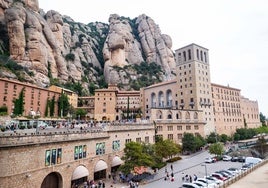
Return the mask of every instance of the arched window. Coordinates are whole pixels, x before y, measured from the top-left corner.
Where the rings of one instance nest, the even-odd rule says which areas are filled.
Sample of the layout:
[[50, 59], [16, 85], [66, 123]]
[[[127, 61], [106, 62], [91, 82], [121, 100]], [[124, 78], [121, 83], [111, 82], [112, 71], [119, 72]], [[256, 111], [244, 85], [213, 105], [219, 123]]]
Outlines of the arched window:
[[188, 60], [191, 60], [191, 51], [192, 50], [188, 49]]
[[183, 60], [186, 61], [186, 53], [187, 52], [183, 51]]
[[199, 60], [199, 49], [196, 50], [197, 59]]
[[186, 119], [190, 119], [190, 112], [186, 112]]
[[176, 115], [176, 119], [181, 119], [182, 117], [181, 111], [180, 113], [179, 111]]
[[201, 61], [203, 61], [203, 51], [201, 49], [200, 53]]
[[194, 114], [194, 119], [198, 119], [198, 113], [196, 111]]
[[166, 95], [166, 101], [167, 107], [172, 107], [172, 91], [171, 90], [167, 90]]
[[151, 107], [154, 108], [156, 107], [156, 95], [157, 94], [153, 93], [151, 95]]
[[162, 111], [158, 111], [157, 114], [157, 119], [162, 119]]
[[158, 95], [159, 107], [164, 107], [164, 95], [162, 91], [160, 91]]
[[167, 117], [167, 119], [172, 119], [172, 113], [173, 112], [169, 111]]

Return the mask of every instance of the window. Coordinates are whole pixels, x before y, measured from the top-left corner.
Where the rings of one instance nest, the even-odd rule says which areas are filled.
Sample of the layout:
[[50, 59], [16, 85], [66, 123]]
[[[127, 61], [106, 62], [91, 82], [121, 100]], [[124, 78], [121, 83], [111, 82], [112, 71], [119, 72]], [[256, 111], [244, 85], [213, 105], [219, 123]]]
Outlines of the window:
[[199, 61], [199, 49], [196, 50], [197, 58]]
[[182, 126], [177, 126], [177, 130], [182, 130]]
[[46, 150], [45, 155], [45, 166], [56, 165], [54, 164], [59, 164], [61, 163], [62, 155], [62, 150], [63, 149], [60, 148], [56, 149]]
[[132, 139], [126, 139], [125, 142], [126, 144], [132, 141], [130, 140]]
[[115, 151], [119, 151], [120, 149], [120, 140], [115, 140], [117, 141], [113, 141], [112, 146], [112, 150]]
[[136, 142], [139, 143], [141, 143], [141, 138], [139, 137], [140, 138], [136, 138]]
[[194, 125], [194, 129], [197, 130], [199, 129], [199, 126], [198, 125]]
[[183, 60], [186, 61], [186, 53], [187, 52], [183, 51]]
[[146, 136], [145, 139], [145, 143], [149, 143], [149, 136]]
[[168, 126], [168, 131], [173, 131], [173, 126]]
[[192, 50], [188, 49], [188, 59], [191, 60], [191, 51]]
[[163, 131], [163, 127], [161, 126], [157, 126], [157, 130], [159, 131]]
[[173, 140], [173, 134], [168, 134], [168, 138], [169, 140]]
[[96, 143], [96, 155], [101, 155], [105, 154], [105, 142], [100, 142], [102, 143]]
[[186, 128], [186, 130], [191, 130], [191, 126], [189, 125], [187, 125]]
[[81, 145], [79, 146], [75, 146], [74, 151], [74, 160], [81, 159], [82, 158], [86, 158], [87, 146], [85, 145]]
[[180, 141], [182, 138], [182, 134], [178, 133], [180, 134], [177, 134], [177, 137]]

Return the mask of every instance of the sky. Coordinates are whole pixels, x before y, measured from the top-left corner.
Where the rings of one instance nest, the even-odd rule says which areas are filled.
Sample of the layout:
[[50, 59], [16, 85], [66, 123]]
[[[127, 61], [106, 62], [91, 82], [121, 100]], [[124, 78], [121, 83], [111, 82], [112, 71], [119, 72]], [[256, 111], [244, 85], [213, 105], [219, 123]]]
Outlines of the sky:
[[251, 100], [258, 101], [259, 111], [268, 117], [268, 0], [166, 0], [162, 1], [152, 0], [56, 0], [39, 0], [39, 7], [45, 11], [54, 10], [61, 14], [70, 16], [74, 21], [86, 24], [95, 21], [107, 23], [109, 18], [110, 14], [116, 14], [133, 19], [141, 14], [145, 14], [153, 19], [160, 29], [162, 34], [167, 34], [172, 38], [173, 44], [172, 51], [193, 43], [209, 49], [209, 58], [211, 78], [212, 83], [233, 87], [241, 90], [241, 95]]

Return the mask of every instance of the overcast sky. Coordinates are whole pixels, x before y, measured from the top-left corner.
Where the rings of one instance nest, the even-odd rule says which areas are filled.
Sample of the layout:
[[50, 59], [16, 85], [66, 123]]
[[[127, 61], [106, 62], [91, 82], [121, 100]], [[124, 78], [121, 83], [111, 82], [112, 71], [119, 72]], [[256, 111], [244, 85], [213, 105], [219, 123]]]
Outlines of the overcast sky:
[[142, 14], [145, 14], [153, 19], [160, 27], [162, 34], [167, 34], [172, 37], [173, 45], [173, 51], [189, 44], [194, 43], [209, 49], [211, 80], [214, 83], [241, 89], [241, 95], [252, 100], [257, 100], [259, 105], [259, 110], [268, 118], [268, 14], [268, 0], [164, 0], [160, 1], [154, 0], [58, 0], [39, 0], [39, 7], [45, 11], [52, 10], [58, 11], [60, 14], [70, 16], [75, 22], [88, 23], [98, 21], [108, 23], [109, 15], [115, 13], [121, 16], [128, 17], [132, 19]]

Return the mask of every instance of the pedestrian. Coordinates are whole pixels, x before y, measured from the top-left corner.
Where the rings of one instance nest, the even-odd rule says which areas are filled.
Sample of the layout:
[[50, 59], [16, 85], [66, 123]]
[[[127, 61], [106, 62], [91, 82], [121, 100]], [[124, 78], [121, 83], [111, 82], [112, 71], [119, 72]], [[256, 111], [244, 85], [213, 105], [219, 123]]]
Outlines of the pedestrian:
[[190, 174], [189, 178], [191, 184], [192, 182], [192, 176]]
[[171, 167], [171, 171], [173, 171], [173, 165], [171, 163], [170, 169]]
[[195, 173], [194, 175], [194, 181], [198, 180], [197, 179], [197, 177]]
[[172, 171], [171, 173], [171, 177], [174, 177], [174, 175]]
[[165, 173], [167, 173], [167, 167], [165, 167]]

